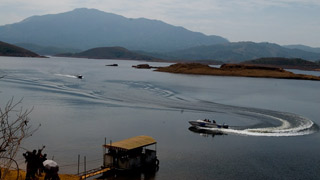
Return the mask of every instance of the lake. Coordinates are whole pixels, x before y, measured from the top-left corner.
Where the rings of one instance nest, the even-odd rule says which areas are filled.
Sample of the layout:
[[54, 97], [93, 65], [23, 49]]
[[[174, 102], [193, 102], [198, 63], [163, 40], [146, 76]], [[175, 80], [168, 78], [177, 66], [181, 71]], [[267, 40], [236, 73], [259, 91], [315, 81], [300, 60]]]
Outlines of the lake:
[[[44, 152], [60, 164], [60, 173], [77, 174], [77, 159], [80, 154], [82, 164], [85, 155], [87, 160], [87, 169], [100, 167], [102, 163], [102, 146], [104, 139], [116, 141], [139, 135], [148, 135], [157, 140], [157, 153], [160, 164], [159, 170], [151, 174], [137, 174], [129, 177], [132, 179], [242, 179], [320, 179], [320, 136], [318, 132], [320, 121], [320, 81], [312, 81], [258, 78], [187, 75], [156, 72], [149, 69], [135, 69], [130, 66], [146, 62], [118, 60], [100, 60], [52, 57], [48, 58], [30, 58], [0, 57], [0, 76], [6, 76], [0, 80], [0, 101], [1, 109], [13, 97], [16, 102], [23, 98], [21, 107], [33, 110], [30, 116], [32, 127], [42, 126], [34, 134], [23, 143], [21, 151], [17, 157], [20, 167], [25, 168], [24, 160], [21, 154], [27, 150], [37, 149], [45, 145]], [[200, 133], [190, 129], [189, 120], [204, 119], [214, 119], [219, 123], [227, 123], [231, 128], [222, 130], [224, 135], [214, 134], [214, 129], [202, 129]], [[169, 63], [147, 63], [153, 66], [167, 66]], [[117, 63], [119, 67], [109, 67], [104, 65]], [[83, 75], [83, 79], [76, 78], [77, 73]], [[307, 72], [319, 76], [320, 72]]]

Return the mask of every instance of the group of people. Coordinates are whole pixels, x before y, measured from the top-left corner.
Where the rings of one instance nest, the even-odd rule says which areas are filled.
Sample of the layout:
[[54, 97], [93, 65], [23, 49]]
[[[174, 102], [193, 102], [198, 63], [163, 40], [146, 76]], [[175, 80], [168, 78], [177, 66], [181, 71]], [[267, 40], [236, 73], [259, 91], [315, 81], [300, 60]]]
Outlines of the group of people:
[[45, 165], [47, 161], [53, 161], [51, 160], [47, 160], [47, 155], [48, 154], [41, 154], [44, 147], [41, 149], [31, 151], [33, 152], [28, 151], [25, 153], [23, 153], [23, 155], [27, 164], [26, 180], [32, 180], [36, 179], [36, 175], [41, 176], [41, 175], [44, 171], [46, 174], [44, 180], [59, 180], [59, 178], [58, 174], [59, 168], [57, 164], [53, 167], [49, 165]]
[[[204, 121], [211, 123], [211, 121], [208, 119], [204, 119]], [[217, 121], [213, 120], [212, 119], [212, 123], [217, 123], [215, 122]]]

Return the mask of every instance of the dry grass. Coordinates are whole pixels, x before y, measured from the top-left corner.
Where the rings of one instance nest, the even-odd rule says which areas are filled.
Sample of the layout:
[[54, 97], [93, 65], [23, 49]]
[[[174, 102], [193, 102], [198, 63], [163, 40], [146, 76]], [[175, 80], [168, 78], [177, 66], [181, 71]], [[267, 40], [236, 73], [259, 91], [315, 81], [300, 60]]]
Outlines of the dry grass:
[[172, 65], [166, 67], [162, 67], [157, 69], [156, 71], [165, 72], [175, 73], [188, 74], [209, 75], [222, 76], [234, 76], [251, 77], [272, 78], [293, 79], [316, 80], [320, 80], [320, 77], [316, 76], [299, 74], [295, 74], [291, 72], [284, 70], [280, 68], [274, 68], [258, 66], [246, 65], [234, 65], [232, 64], [224, 65], [220, 68], [214, 68], [207, 65], [197, 63], [193, 63], [185, 64], [180, 63]]
[[[79, 180], [79, 177], [75, 175], [59, 174], [60, 179], [63, 180]], [[7, 174], [6, 179], [7, 180], [16, 180], [17, 178], [17, 171], [11, 171]], [[21, 180], [25, 180], [26, 174], [26, 172], [22, 170], [19, 170], [19, 178], [17, 179]], [[41, 177], [38, 177], [38, 180], [44, 180], [44, 175], [43, 173]]]

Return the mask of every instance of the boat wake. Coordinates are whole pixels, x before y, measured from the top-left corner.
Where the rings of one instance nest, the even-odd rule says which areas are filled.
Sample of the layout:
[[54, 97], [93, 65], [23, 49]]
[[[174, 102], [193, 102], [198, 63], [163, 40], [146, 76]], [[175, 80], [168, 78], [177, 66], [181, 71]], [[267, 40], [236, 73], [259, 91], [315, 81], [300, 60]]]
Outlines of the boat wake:
[[72, 78], [82, 79], [82, 76], [81, 75], [77, 75], [63, 74], [55, 74], [53, 75], [65, 77]]
[[[209, 101], [203, 101], [184, 96], [164, 87], [157, 86], [153, 84], [153, 85], [144, 86], [140, 85], [142, 87], [136, 86], [136, 87], [144, 91], [149, 91], [142, 94], [146, 95], [151, 92], [151, 94], [156, 95], [157, 97], [151, 96], [147, 98], [144, 98], [142, 103], [146, 103], [162, 107], [178, 109], [186, 111], [191, 111], [202, 112], [206, 114], [214, 114], [213, 116], [218, 114], [223, 120], [222, 122], [219, 118], [215, 119], [221, 123], [225, 122], [230, 125], [228, 129], [222, 128], [216, 128], [200, 127], [206, 130], [216, 133], [240, 135], [253, 136], [271, 136], [275, 137], [288, 136], [299, 136], [312, 134], [318, 131], [318, 127], [314, 122], [309, 119], [299, 115], [291, 113], [275, 111], [263, 109], [243, 107], [221, 104]], [[236, 127], [231, 125], [233, 124], [241, 125]], [[133, 101], [137, 103], [140, 99], [137, 99]], [[247, 122], [242, 125], [241, 120]], [[149, 100], [153, 101], [148, 102]], [[162, 98], [158, 97], [162, 96]]]
[[[310, 120], [301, 116], [300, 116], [293, 114], [286, 113], [282, 113], [282, 117], [270, 115], [263, 114], [259, 114], [261, 117], [264, 116], [269, 119], [272, 119], [277, 121], [281, 123], [280, 124], [279, 126], [272, 127], [252, 128], [243, 128], [245, 129], [233, 128], [232, 125], [229, 129], [219, 128], [197, 127], [196, 128], [207, 131], [210, 131], [214, 133], [229, 134], [241, 135], [250, 136], [263, 136], [276, 137], [295, 136], [299, 136], [306, 135], [314, 133], [318, 131], [318, 128], [316, 124], [315, 124]], [[294, 121], [296, 123], [291, 123]]]
[[[243, 107], [220, 104], [210, 101], [199, 100], [177, 92], [161, 85], [153, 83], [130, 81], [106, 81], [101, 84], [92, 84], [86, 85], [87, 81], [81, 84], [69, 83], [64, 81], [16, 78], [7, 76], [3, 81], [19, 84], [24, 90], [41, 91], [48, 93], [53, 93], [55, 102], [60, 97], [65, 102], [68, 98], [70, 103], [75, 102], [77, 106], [86, 105], [90, 103], [97, 103], [109, 106], [152, 109], [165, 110], [174, 110], [191, 113], [199, 113], [207, 117], [214, 116], [219, 123], [225, 122], [229, 125], [229, 129], [198, 127], [207, 131], [218, 132], [225, 134], [230, 134], [252, 136], [272, 136], [276, 137], [285, 136], [298, 136], [311, 134], [317, 132], [319, 128], [311, 120], [299, 115], [283, 112], [254, 108]], [[72, 75], [56, 74], [54, 75], [75, 78], [79, 77]], [[56, 95], [61, 93], [61, 97]]]

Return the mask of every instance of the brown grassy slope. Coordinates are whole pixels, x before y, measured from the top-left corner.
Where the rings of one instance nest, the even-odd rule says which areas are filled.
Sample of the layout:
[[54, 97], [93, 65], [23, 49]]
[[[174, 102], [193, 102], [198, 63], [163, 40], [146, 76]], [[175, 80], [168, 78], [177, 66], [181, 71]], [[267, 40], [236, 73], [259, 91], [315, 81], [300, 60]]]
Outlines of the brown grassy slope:
[[[59, 174], [60, 179], [63, 180], [79, 180], [79, 177], [75, 175]], [[16, 180], [17, 178], [17, 171], [10, 171], [8, 175], [6, 176], [6, 180]], [[17, 179], [21, 180], [25, 180], [26, 174], [26, 172], [22, 170], [19, 170], [19, 178]], [[39, 180], [44, 180], [44, 173], [42, 176], [37, 179]]]
[[167, 67], [160, 67], [155, 71], [175, 73], [188, 74], [208, 75], [225, 76], [230, 76], [253, 77], [272, 78], [293, 79], [316, 80], [320, 80], [320, 77], [316, 76], [309, 75], [295, 74], [291, 72], [283, 70], [282, 68], [278, 68], [258, 66], [249, 65], [231, 64], [225, 64], [220, 67], [222, 68], [214, 68], [207, 65], [196, 63], [191, 63], [187, 64], [177, 63], [179, 64], [174, 64]]

